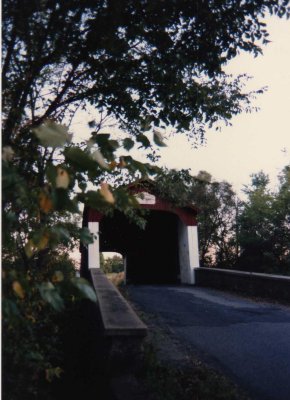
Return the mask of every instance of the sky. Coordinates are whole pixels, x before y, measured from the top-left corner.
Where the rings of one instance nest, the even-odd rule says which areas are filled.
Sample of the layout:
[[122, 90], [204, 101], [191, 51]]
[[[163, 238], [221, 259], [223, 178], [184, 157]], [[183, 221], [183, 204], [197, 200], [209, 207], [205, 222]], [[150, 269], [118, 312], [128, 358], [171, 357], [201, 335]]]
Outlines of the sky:
[[253, 77], [250, 83], [250, 89], [258, 89], [267, 85], [268, 90], [253, 103], [259, 107], [260, 111], [249, 114], [241, 114], [231, 119], [232, 126], [222, 128], [220, 132], [213, 130], [208, 130], [206, 135], [207, 143], [194, 150], [183, 136], [177, 136], [166, 141], [167, 147], [162, 150], [161, 164], [170, 168], [191, 168], [192, 174], [196, 174], [201, 170], [205, 170], [211, 174], [215, 180], [228, 180], [239, 193], [243, 186], [250, 183], [250, 174], [262, 170], [270, 176], [272, 188], [276, 188], [277, 182], [276, 177], [283, 167], [290, 162], [290, 27], [290, 21], [279, 19], [275, 17], [267, 18], [268, 30], [271, 42], [263, 48], [263, 55], [255, 58], [247, 54], [242, 54], [237, 57], [226, 67], [226, 71], [233, 74], [246, 73]]
[[[290, 20], [269, 17], [265, 20], [268, 28], [270, 43], [263, 48], [263, 54], [255, 58], [247, 54], [240, 54], [226, 66], [226, 72], [236, 75], [242, 73], [246, 73], [252, 77], [249, 86], [250, 90], [259, 89], [268, 86], [267, 92], [259, 96], [253, 105], [258, 106], [260, 111], [248, 114], [244, 113], [231, 119], [232, 126], [223, 126], [222, 131], [206, 130], [206, 143], [195, 149], [188, 141], [184, 135], [177, 135], [166, 139], [167, 147], [161, 149], [161, 158], [158, 165], [177, 169], [190, 168], [193, 175], [197, 174], [201, 169], [210, 173], [214, 180], [220, 181], [225, 180], [231, 183], [236, 191], [240, 194], [243, 186], [250, 183], [250, 174], [258, 172], [262, 170], [270, 176], [272, 189], [276, 188], [278, 181], [277, 176], [284, 166], [290, 162], [290, 124], [289, 120], [290, 112]], [[81, 114], [70, 128], [76, 132], [76, 136], [83, 139], [89, 136], [87, 122], [92, 119], [92, 115]], [[142, 161], [142, 156], [135, 152], [131, 155]], [[105, 132], [110, 131], [106, 127]]]

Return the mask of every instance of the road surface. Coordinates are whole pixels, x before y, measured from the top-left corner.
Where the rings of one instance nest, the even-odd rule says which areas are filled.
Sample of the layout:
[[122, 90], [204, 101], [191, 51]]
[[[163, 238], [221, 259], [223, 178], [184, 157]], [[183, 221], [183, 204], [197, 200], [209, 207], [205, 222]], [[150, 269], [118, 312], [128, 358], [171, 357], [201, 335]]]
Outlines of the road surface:
[[290, 400], [290, 307], [266, 303], [259, 303], [233, 295], [210, 289], [181, 286], [129, 286], [128, 288], [131, 299], [145, 312], [155, 314], [177, 339], [189, 346], [205, 361], [210, 365], [217, 368], [227, 375], [248, 392], [254, 400]]

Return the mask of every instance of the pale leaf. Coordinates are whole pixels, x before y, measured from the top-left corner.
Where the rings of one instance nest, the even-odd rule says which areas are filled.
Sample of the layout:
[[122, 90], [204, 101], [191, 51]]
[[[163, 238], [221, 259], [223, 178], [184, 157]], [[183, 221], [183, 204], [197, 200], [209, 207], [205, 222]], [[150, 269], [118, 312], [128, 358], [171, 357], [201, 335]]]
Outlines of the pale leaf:
[[113, 195], [109, 188], [109, 185], [107, 183], [103, 182], [104, 183], [101, 183], [100, 193], [108, 203], [114, 204], [115, 202], [114, 196]]
[[67, 189], [69, 185], [70, 181], [69, 175], [66, 170], [63, 170], [65, 169], [59, 167], [58, 169], [57, 167], [56, 185], [57, 188], [62, 188]]
[[91, 156], [101, 167], [105, 169], [109, 169], [109, 165], [105, 160], [102, 154], [99, 150], [95, 150], [92, 154]]
[[25, 291], [24, 290], [19, 282], [20, 281], [14, 281], [12, 285], [13, 290], [18, 297], [22, 299], [24, 299], [25, 295]]
[[11, 146], [4, 146], [2, 150], [2, 160], [7, 162], [12, 160], [14, 155], [14, 152]]
[[34, 129], [34, 133], [38, 138], [41, 144], [45, 147], [52, 147], [54, 148], [63, 146], [71, 141], [72, 135], [68, 133], [68, 129], [66, 126], [62, 125], [50, 120], [48, 120], [38, 127]]

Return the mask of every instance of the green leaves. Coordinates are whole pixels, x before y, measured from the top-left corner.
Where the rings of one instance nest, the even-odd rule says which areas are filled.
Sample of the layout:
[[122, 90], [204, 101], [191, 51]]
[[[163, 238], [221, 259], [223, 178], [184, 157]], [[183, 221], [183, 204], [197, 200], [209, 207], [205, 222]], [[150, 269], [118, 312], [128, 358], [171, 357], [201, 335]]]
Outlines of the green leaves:
[[45, 147], [53, 147], [51, 148], [61, 147], [70, 142], [72, 137], [68, 132], [68, 128], [51, 120], [46, 120], [43, 124], [36, 128], [34, 128], [34, 132], [41, 144]]
[[94, 135], [94, 132], [92, 135], [92, 139], [98, 146], [101, 152], [104, 156], [110, 160], [112, 160], [114, 152], [119, 148], [119, 144], [117, 140], [111, 139], [110, 138], [111, 135], [107, 133], [101, 133]]
[[43, 300], [49, 304], [57, 311], [62, 311], [64, 308], [64, 301], [57, 290], [55, 286], [50, 282], [43, 282], [43, 283], [39, 285], [39, 288], [40, 294]]
[[281, 176], [280, 185], [277, 191], [274, 192], [269, 189], [269, 177], [261, 171], [251, 175], [252, 180], [251, 184], [245, 187], [244, 192], [247, 196], [246, 200], [242, 203], [238, 218], [238, 231], [239, 243], [242, 249], [239, 267], [247, 270], [259, 272], [289, 274], [290, 268], [289, 250], [290, 246], [289, 214], [290, 210], [289, 206], [290, 202], [290, 181], [287, 177], [287, 172], [289, 165], [283, 171]]
[[164, 141], [164, 136], [161, 131], [160, 131], [156, 129], [154, 129], [153, 132], [153, 139], [155, 144], [160, 147], [165, 147], [167, 146]]
[[64, 154], [67, 161], [69, 163], [73, 166], [76, 171], [78, 171], [82, 172], [87, 170], [91, 170], [93, 171], [97, 170], [98, 166], [96, 162], [91, 158], [90, 154], [78, 147], [74, 146], [67, 149], [65, 149]]
[[133, 148], [135, 143], [134, 142], [133, 140], [129, 138], [125, 138], [123, 141], [123, 145], [124, 149], [128, 151], [132, 148]]
[[55, 224], [54, 224], [50, 230], [50, 235], [53, 240], [54, 240], [55, 244], [60, 243], [58, 242], [66, 244], [70, 242], [71, 236], [69, 230], [65, 228], [65, 226], [59, 222]]
[[151, 145], [149, 140], [145, 135], [141, 134], [139, 134], [136, 138], [137, 141], [141, 143], [144, 148], [149, 148]]
[[96, 302], [97, 300], [95, 292], [91, 286], [85, 279], [81, 278], [73, 278], [71, 281], [73, 284], [80, 292], [83, 297], [92, 301], [92, 302]]
[[56, 188], [52, 193], [52, 199], [54, 207], [55, 210], [60, 211], [67, 211], [73, 213], [78, 213], [79, 211], [78, 205], [76, 199], [72, 199], [70, 198], [70, 194], [68, 190], [61, 188]]
[[82, 244], [86, 246], [87, 245], [93, 243], [93, 236], [88, 228], [85, 227], [81, 229], [80, 234], [80, 240]]
[[45, 377], [48, 382], [52, 382], [54, 378], [60, 378], [61, 374], [64, 372], [60, 367], [56, 367], [54, 368], [47, 368], [45, 371]]
[[142, 118], [141, 125], [141, 130], [145, 132], [149, 130], [150, 130], [151, 126], [151, 124], [154, 118], [151, 116], [146, 116], [143, 120]]
[[[55, 311], [59, 312], [64, 310], [65, 306], [65, 297], [62, 297], [62, 288], [64, 282], [62, 272], [58, 271], [54, 274], [53, 278], [56, 284], [55, 285], [49, 281], [41, 283], [38, 287], [41, 296], [43, 300], [51, 306]], [[91, 286], [88, 281], [83, 278], [77, 278], [77, 277], [70, 280], [72, 287], [76, 288], [82, 298], [88, 299], [95, 303], [97, 299], [95, 292]]]
[[106, 203], [103, 197], [99, 191], [88, 190], [85, 194], [80, 194], [79, 197], [85, 204], [94, 209], [102, 209], [106, 204]]

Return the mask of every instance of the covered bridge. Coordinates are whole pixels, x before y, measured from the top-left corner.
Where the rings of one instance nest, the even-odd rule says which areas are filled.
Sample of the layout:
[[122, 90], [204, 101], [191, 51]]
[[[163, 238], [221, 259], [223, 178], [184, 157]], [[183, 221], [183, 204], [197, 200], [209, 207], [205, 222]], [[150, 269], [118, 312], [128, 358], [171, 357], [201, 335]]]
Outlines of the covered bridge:
[[82, 263], [81, 272], [83, 276], [89, 276], [89, 269], [100, 268], [100, 252], [117, 252], [123, 255], [125, 270], [125, 279], [127, 283], [180, 283], [195, 284], [194, 269], [199, 266], [197, 222], [197, 210], [194, 206], [182, 207], [177, 207], [156, 195], [155, 184], [152, 180], [140, 180], [128, 186], [129, 191], [136, 197], [141, 208], [146, 208], [149, 212], [144, 216], [147, 222], [144, 230], [128, 220], [125, 215], [118, 211], [114, 212], [113, 216], [106, 216], [94, 209], [86, 207], [84, 211], [83, 222], [96, 237], [93, 243], [86, 248], [82, 248]]

